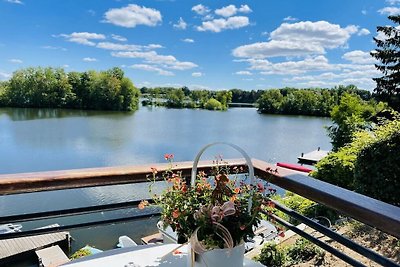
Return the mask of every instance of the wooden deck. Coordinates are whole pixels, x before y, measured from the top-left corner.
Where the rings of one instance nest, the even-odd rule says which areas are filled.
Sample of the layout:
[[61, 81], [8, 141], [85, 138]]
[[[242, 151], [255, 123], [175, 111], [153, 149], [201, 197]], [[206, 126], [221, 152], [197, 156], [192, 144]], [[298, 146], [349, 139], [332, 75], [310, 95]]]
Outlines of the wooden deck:
[[69, 262], [69, 259], [64, 253], [58, 245], [54, 246], [52, 246], [47, 248], [36, 251], [36, 255], [38, 256], [39, 262], [39, 266], [48, 267], [56, 267], [68, 262]]
[[328, 155], [329, 151], [323, 150], [322, 151], [319, 147], [317, 150], [312, 151], [308, 153], [302, 153], [302, 154], [299, 158], [298, 156], [298, 161], [299, 163], [310, 164], [314, 164], [316, 163]]
[[70, 237], [69, 232], [60, 232], [58, 233], [45, 234], [41, 235], [24, 237], [8, 239], [0, 240], [0, 265], [5, 262], [12, 260], [13, 258], [28, 254], [33, 254], [36, 250], [40, 249], [54, 245], [60, 245], [65, 248], [68, 248], [69, 241]]

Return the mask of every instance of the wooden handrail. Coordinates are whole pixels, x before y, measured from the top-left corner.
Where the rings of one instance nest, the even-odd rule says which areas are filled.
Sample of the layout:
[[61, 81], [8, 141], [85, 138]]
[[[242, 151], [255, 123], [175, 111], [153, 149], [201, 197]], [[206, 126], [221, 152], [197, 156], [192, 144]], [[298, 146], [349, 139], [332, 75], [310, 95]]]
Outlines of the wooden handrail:
[[[154, 168], [159, 172], [163, 172], [171, 167], [170, 163], [156, 163], [147, 165], [107, 167], [65, 170], [27, 173], [5, 174], [0, 174], [0, 195], [5, 195], [26, 193], [58, 190], [79, 188], [123, 184], [149, 182], [148, 176], [152, 174], [152, 168]], [[172, 164], [173, 170], [181, 171], [184, 176], [190, 177], [190, 173], [193, 165], [192, 161], [176, 162]], [[199, 171], [206, 171], [210, 169], [214, 166], [213, 161], [199, 161], [198, 168]], [[228, 165], [233, 166], [245, 166], [245, 161], [242, 159], [230, 159]]]
[[[257, 159], [252, 159], [256, 175], [280, 187], [327, 206], [358, 220], [400, 238], [400, 208], [371, 198], [312, 178], [299, 172], [279, 167]], [[15, 174], [6, 174], [0, 175], [0, 195], [4, 195], [87, 187], [134, 183], [147, 182], [147, 177], [151, 172], [151, 168], [155, 168], [160, 172], [168, 169], [170, 164], [159, 163], [151, 165], [131, 166], [97, 168]], [[193, 162], [177, 162], [173, 164], [173, 169], [182, 171], [184, 176], [189, 176]], [[213, 161], [200, 161], [198, 170], [209, 170], [213, 165]], [[228, 160], [230, 166], [245, 166], [245, 161], [241, 159]]]

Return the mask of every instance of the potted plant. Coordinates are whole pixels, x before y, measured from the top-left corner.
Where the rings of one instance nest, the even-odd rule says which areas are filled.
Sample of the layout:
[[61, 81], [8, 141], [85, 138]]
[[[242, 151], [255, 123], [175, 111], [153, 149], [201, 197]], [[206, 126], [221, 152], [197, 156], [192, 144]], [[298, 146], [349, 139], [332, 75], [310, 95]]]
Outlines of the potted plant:
[[[154, 195], [155, 203], [162, 208], [161, 219], [166, 226], [170, 226], [178, 235], [181, 241], [188, 242], [192, 252], [190, 258], [191, 264], [197, 266], [217, 266], [221, 263], [225, 266], [243, 266], [244, 242], [249, 238], [253, 237], [255, 228], [261, 220], [261, 208], [265, 195], [265, 184], [260, 182], [255, 184], [252, 164], [247, 154], [237, 146], [230, 145], [244, 154], [247, 162], [249, 174], [246, 179], [237, 174], [244, 171], [236, 167], [229, 168], [222, 158], [218, 158], [214, 161], [215, 165], [210, 175], [203, 172], [197, 173], [197, 165], [201, 155], [212, 144], [205, 147], [194, 160], [191, 183], [187, 182], [180, 172], [174, 172], [173, 167], [173, 155], [168, 154], [164, 157], [170, 164], [170, 169], [163, 173], [163, 177], [169, 186], [159, 195]], [[157, 176], [157, 170], [153, 169], [153, 182]]]

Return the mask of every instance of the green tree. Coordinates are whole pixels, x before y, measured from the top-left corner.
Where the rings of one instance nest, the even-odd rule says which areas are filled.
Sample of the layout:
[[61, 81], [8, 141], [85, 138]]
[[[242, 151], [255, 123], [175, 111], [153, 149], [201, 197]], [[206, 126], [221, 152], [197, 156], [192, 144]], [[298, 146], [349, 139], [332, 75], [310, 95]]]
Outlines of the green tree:
[[185, 96], [184, 91], [180, 88], [177, 89], [173, 88], [169, 90], [168, 91], [166, 95], [167, 105], [167, 106], [173, 108], [180, 108], [184, 107], [184, 102]]
[[332, 109], [331, 118], [335, 124], [329, 127], [328, 128], [328, 134], [332, 140], [333, 151], [336, 151], [352, 141], [354, 133], [359, 130], [366, 129], [369, 125], [368, 119], [386, 107], [383, 103], [377, 103], [373, 101], [368, 102], [363, 100], [357, 95], [346, 93], [340, 98], [340, 103]]
[[283, 100], [283, 96], [280, 91], [279, 89], [272, 89], [265, 91], [261, 96], [257, 102], [258, 106], [258, 111], [262, 113], [270, 113], [275, 114], [280, 113]]
[[210, 110], [224, 110], [224, 108], [222, 104], [217, 100], [213, 98], [211, 98], [205, 103], [204, 108]]
[[215, 99], [219, 101], [224, 109], [226, 110], [228, 108], [228, 104], [231, 103], [232, 99], [232, 92], [224, 90], [222, 91], [218, 91], [216, 94]]
[[373, 38], [378, 48], [371, 52], [371, 56], [380, 61], [380, 64], [375, 64], [376, 68], [383, 73], [383, 76], [378, 78], [372, 78], [376, 83], [376, 87], [374, 91], [377, 97], [381, 100], [388, 102], [390, 106], [397, 110], [400, 110], [400, 29], [398, 28], [400, 23], [400, 15], [393, 16], [388, 16], [389, 19], [398, 26], [377, 26], [377, 32], [385, 35], [384, 39]]

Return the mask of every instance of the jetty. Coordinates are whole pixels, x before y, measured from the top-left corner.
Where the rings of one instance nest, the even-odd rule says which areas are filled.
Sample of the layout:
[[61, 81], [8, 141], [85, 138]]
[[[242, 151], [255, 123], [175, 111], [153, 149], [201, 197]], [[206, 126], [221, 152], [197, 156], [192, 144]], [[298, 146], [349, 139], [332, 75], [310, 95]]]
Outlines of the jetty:
[[313, 165], [328, 155], [329, 151], [319, 149], [321, 148], [319, 146], [318, 149], [307, 153], [302, 153], [300, 157], [298, 157], [298, 163], [305, 164]]
[[57, 233], [53, 233], [31, 236], [22, 237], [6, 239], [0, 240], [0, 265], [13, 260], [16, 258], [21, 258], [21, 256], [34, 256], [35, 251], [55, 245], [58, 245], [69, 250], [70, 236], [69, 232], [59, 232]]

